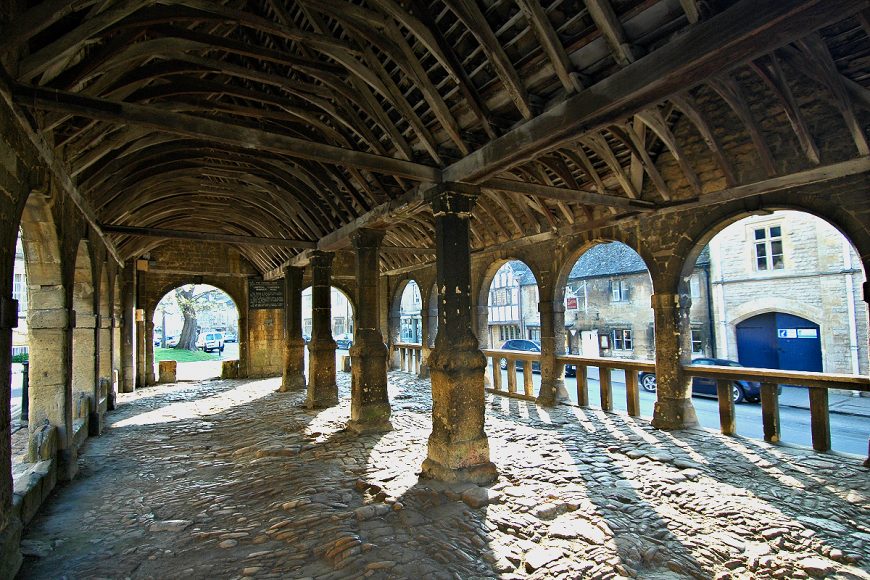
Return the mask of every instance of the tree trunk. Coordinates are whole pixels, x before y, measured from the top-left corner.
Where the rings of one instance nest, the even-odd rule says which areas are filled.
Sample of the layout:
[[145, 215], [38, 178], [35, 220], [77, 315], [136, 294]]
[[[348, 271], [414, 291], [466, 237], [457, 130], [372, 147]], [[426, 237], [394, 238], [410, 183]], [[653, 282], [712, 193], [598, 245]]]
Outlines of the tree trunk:
[[195, 304], [193, 296], [194, 286], [188, 286], [175, 289], [176, 297], [178, 304], [183, 316], [183, 326], [180, 338], [176, 349], [196, 350], [196, 337], [197, 322]]

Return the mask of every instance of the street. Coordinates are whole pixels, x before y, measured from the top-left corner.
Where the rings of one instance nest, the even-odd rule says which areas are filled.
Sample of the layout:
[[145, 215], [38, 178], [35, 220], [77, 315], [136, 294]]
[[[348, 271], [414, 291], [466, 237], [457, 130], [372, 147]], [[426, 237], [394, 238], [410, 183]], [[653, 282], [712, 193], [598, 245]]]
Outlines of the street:
[[[812, 447], [810, 424], [809, 399], [806, 388], [785, 386], [780, 397], [781, 438], [782, 442]], [[831, 443], [833, 450], [867, 456], [870, 431], [870, 417], [830, 412]], [[760, 403], [742, 403], [735, 405], [737, 435], [761, 439], [763, 432]], [[706, 428], [719, 430], [718, 399], [695, 396], [692, 400], [700, 424]], [[613, 371], [611, 379], [614, 405], [614, 410], [627, 412], [624, 376], [623, 371]], [[591, 408], [600, 408], [598, 369], [590, 367], [588, 381], [589, 401]], [[640, 388], [641, 417], [652, 417], [656, 394], [647, 392]], [[565, 377], [565, 384], [572, 402], [577, 403], [577, 378]], [[534, 395], [538, 394], [540, 383], [540, 374], [533, 373]], [[517, 371], [517, 390], [523, 392], [523, 372]], [[507, 371], [502, 371], [502, 389], [507, 387]], [[831, 394], [831, 402], [838, 396]], [[486, 372], [491, 378], [491, 367]]]

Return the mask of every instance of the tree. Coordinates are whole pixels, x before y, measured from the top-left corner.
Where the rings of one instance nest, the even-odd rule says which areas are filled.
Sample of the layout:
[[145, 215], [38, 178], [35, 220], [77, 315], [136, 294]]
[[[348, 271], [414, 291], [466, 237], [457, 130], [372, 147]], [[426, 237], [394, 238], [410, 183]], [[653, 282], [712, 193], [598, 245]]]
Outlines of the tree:
[[196, 306], [197, 298], [194, 294], [195, 289], [195, 285], [187, 285], [175, 289], [175, 297], [183, 317], [183, 325], [181, 335], [175, 349], [196, 350], [197, 329]]
[[196, 314], [206, 311], [214, 310], [220, 302], [219, 298], [226, 295], [223, 291], [207, 285], [193, 285], [189, 284], [175, 289], [174, 294], [179, 309], [183, 317], [183, 324], [182, 331], [175, 349], [196, 350], [196, 341], [198, 336], [199, 326]]

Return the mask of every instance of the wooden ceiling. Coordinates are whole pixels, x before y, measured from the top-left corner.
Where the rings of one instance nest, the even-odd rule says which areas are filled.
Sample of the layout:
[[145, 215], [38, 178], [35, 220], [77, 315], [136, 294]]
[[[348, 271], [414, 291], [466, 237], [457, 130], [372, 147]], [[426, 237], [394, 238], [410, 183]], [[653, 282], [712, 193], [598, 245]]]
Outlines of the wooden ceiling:
[[387, 228], [382, 264], [384, 271], [411, 269], [432, 260], [434, 228], [425, 193], [447, 181], [480, 188], [481, 197], [472, 220], [472, 245], [477, 249], [565, 228], [600, 224], [664, 207], [685, 195], [671, 191], [656, 168], [655, 159], [665, 150], [677, 158], [695, 199], [706, 193], [673, 132], [675, 121], [687, 117], [709, 145], [728, 187], [739, 185], [701, 102], [706, 91], [736, 113], [755, 143], [770, 178], [779, 176], [740, 87], [749, 75], [777, 95], [812, 168], [822, 161], [793, 95], [797, 69], [838, 95], [846, 124], [851, 123], [859, 157], [868, 155], [863, 129], [854, 118], [854, 105], [867, 106], [869, 35], [866, 2], [851, 0], [433, 0], [42, 0], [14, 13], [2, 30], [4, 73], [0, 87], [56, 178], [122, 260], [136, 256], [175, 236], [232, 243], [264, 274], [275, 276], [283, 265], [303, 262], [307, 249], [340, 249], [360, 225]]

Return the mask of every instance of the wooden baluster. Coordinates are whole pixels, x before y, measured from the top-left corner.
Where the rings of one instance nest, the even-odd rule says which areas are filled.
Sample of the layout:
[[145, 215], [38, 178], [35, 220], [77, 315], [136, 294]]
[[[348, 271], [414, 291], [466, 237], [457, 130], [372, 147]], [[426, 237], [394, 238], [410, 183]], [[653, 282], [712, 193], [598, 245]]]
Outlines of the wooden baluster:
[[733, 435], [736, 431], [735, 413], [734, 404], [732, 397], [732, 389], [733, 381], [725, 379], [717, 379], [717, 390], [721, 432], [726, 435]]
[[626, 396], [627, 410], [629, 416], [635, 417], [640, 416], [640, 404], [638, 384], [638, 372], [634, 369], [626, 369], [625, 372]]
[[407, 349], [404, 347], [399, 347], [400, 351], [400, 370], [406, 373], [407, 369], [406, 367], [407, 363], [406, 359], [407, 357]]
[[778, 392], [778, 385], [774, 383], [761, 382], [761, 399], [764, 439], [768, 442], [775, 443], [780, 441], [780, 422]]
[[611, 378], [611, 373], [609, 368], [599, 367], [600, 396], [601, 400], [601, 408], [605, 411], [613, 411], [613, 404]]
[[523, 364], [523, 383], [524, 391], [525, 395], [530, 396], [534, 396], [534, 389], [532, 373], [532, 361], [526, 360]]
[[516, 369], [515, 365], [516, 361], [511, 359], [507, 359], [507, 370], [508, 392], [511, 393], [517, 393], [516, 374]]
[[502, 391], [502, 378], [500, 364], [500, 357], [496, 356], [491, 357], [492, 379], [492, 385], [494, 390], [498, 391]]
[[419, 375], [421, 371], [422, 361], [422, 349], [415, 348], [414, 353], [415, 351], [415, 362], [416, 374]]
[[577, 395], [578, 405], [582, 407], [589, 407], [589, 398], [587, 380], [587, 366], [578, 364], [576, 366]]
[[818, 451], [829, 451], [831, 448], [831, 438], [829, 410], [828, 391], [826, 388], [809, 388], [809, 395], [813, 448]]

